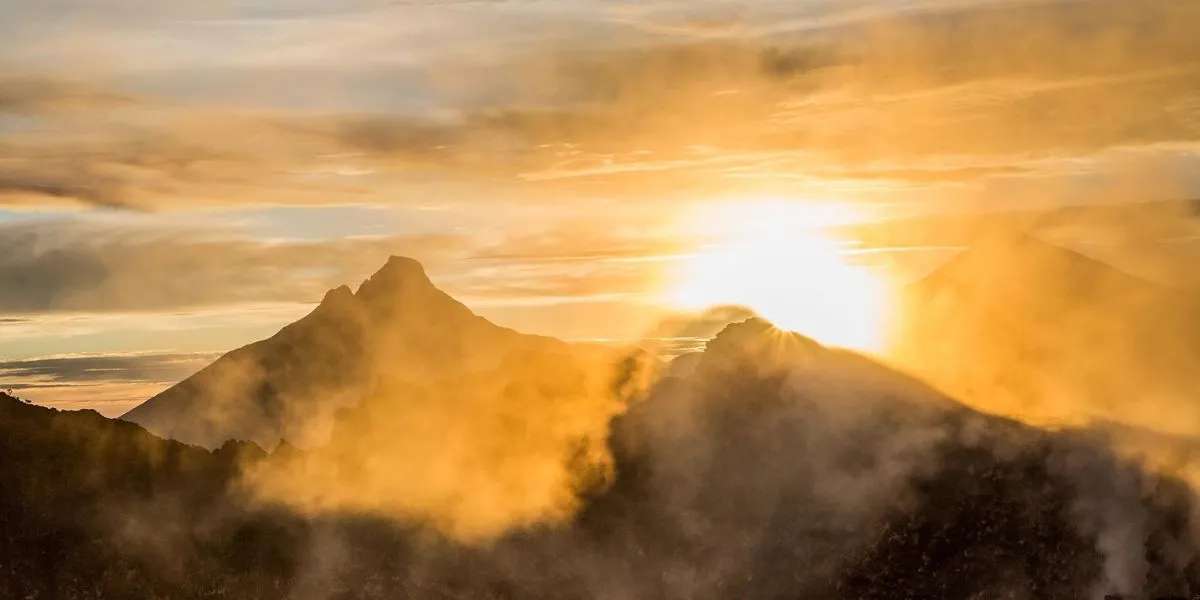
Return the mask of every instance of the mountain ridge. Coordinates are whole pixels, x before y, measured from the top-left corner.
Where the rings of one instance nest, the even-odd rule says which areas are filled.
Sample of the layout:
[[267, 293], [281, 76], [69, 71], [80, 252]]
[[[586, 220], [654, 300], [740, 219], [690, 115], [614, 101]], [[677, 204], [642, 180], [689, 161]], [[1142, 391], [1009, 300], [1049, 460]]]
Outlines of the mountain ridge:
[[[1041, 277], [1043, 284], [1058, 286], [1067, 283], [1078, 289], [1066, 291], [1085, 292], [1098, 292], [1093, 287], [1111, 288], [1141, 287], [1156, 293], [1166, 293], [1169, 288], [1155, 282], [1134, 275], [1072, 249], [1049, 243], [1025, 231], [999, 231], [983, 237], [925, 276], [909, 285], [909, 290], [919, 290], [924, 287], [952, 284], [957, 280], [970, 278], [976, 286], [981, 282], [973, 281], [980, 277], [999, 279], [996, 274], [1005, 275], [1019, 270], [1023, 276]], [[1066, 280], [1053, 278], [1054, 274], [1064, 276]]]
[[[248, 502], [247, 493], [259, 493], [258, 468], [277, 469], [293, 484], [354, 500], [388, 482], [387, 493], [425, 491], [447, 477], [420, 477], [424, 463], [442, 472], [444, 455], [466, 442], [476, 445], [468, 463], [487, 457], [504, 459], [483, 469], [495, 482], [459, 481], [468, 500], [495, 488], [529, 496], [548, 483], [538, 462], [532, 480], [510, 479], [514, 448], [433, 428], [437, 453], [404, 445], [411, 438], [361, 404], [333, 447], [302, 450], [283, 443], [269, 456], [250, 445], [229, 443], [216, 452], [157, 438], [136, 425], [85, 413], [64, 413], [0, 398], [0, 509], [0, 561], [18, 568], [0, 572], [0, 595], [67, 597], [89, 600], [116, 597], [280, 599], [313, 593], [365, 599], [475, 597], [592, 600], [621, 593], [636, 597], [727, 599], [809, 597], [854, 600], [1093, 597], [1103, 592], [1152, 597], [1200, 589], [1200, 553], [1195, 494], [1180, 481], [1120, 457], [1088, 430], [1051, 432], [973, 410], [930, 388], [862, 355], [826, 347], [757, 318], [726, 326], [706, 347], [693, 373], [661, 379], [603, 424], [612, 463], [589, 461], [571, 452], [556, 457], [574, 475], [572, 512], [559, 519], [516, 520], [481, 544], [461, 541], [436, 518], [340, 504], [312, 514], [301, 496], [284, 496], [277, 505]], [[549, 383], [514, 388], [540, 397], [576, 380], [572, 373], [555, 370]], [[517, 438], [551, 435], [564, 421], [552, 411], [539, 427], [516, 427]], [[498, 430], [514, 430], [511, 413], [503, 410], [486, 418]], [[456, 420], [473, 416], [435, 395], [425, 408], [452, 406]], [[562, 405], [558, 400], [533, 406], [516, 395], [522, 414]], [[340, 480], [315, 468], [323, 456]], [[374, 406], [401, 406], [384, 397]], [[427, 510], [448, 504], [437, 497]]]
[[270, 337], [230, 351], [200, 371], [120, 416], [163, 436], [213, 448], [227, 439], [247, 439], [269, 448], [282, 437], [303, 443], [306, 438], [320, 439], [335, 411], [354, 404], [373, 390], [379, 378], [423, 377], [428, 374], [483, 368], [500, 360], [501, 355], [526, 347], [544, 347], [566, 352], [567, 343], [552, 338], [522, 334], [487, 321], [435, 286], [417, 260], [394, 255], [354, 292], [346, 284], [329, 290], [315, 309]]

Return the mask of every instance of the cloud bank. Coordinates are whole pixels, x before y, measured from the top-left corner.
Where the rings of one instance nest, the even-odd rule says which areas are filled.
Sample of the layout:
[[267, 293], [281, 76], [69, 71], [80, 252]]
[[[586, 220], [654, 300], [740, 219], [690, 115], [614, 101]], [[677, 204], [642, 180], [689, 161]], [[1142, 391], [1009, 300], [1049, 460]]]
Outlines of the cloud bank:
[[[311, 69], [310, 84], [329, 89], [326, 101], [301, 109], [274, 104], [196, 101], [178, 86], [153, 94], [135, 92], [138, 72], [104, 78], [114, 84], [88, 83], [87, 68], [71, 79], [39, 74], [0, 82], [0, 110], [37, 120], [38, 128], [0, 129], [0, 188], [7, 203], [67, 202], [145, 208], [201, 203], [398, 201], [432, 181], [463, 181], [575, 197], [703, 194], [761, 189], [868, 192], [882, 181], [891, 190], [920, 187], [933, 196], [960, 199], [985, 197], [1001, 184], [1077, 186], [1080, 166], [1116, 149], [1136, 150], [1162, 167], [1159, 178], [1136, 177], [1147, 195], [1180, 195], [1196, 189], [1184, 170], [1164, 164], [1154, 149], [1173, 144], [1191, 153], [1200, 133], [1193, 118], [1199, 69], [1187, 59], [1200, 51], [1190, 28], [1200, 17], [1189, 2], [1092, 0], [1087, 2], [926, 3], [860, 10], [852, 19], [828, 7], [807, 12], [770, 3], [717, 19], [729, 24], [696, 35], [687, 24], [725, 9], [701, 4], [689, 15], [620, 13], [587, 7], [543, 36], [493, 52], [432, 56], [418, 66], [339, 64], [346, 69], [375, 69], [376, 82], [336, 79], [334, 68]], [[480, 12], [497, 22], [550, 19], [527, 4]], [[371, 51], [404, 46], [401, 35], [373, 40]], [[647, 21], [680, 22], [675, 30], [646, 31]], [[588, 25], [609, 35], [558, 37], [556, 31], [588, 32]], [[378, 97], [379, 103], [339, 102], [339, 95]], [[407, 107], [400, 99], [414, 93], [429, 100]], [[188, 74], [178, 70], [169, 76], [185, 82]], [[313, 52], [347, 52], [321, 45]], [[444, 7], [449, 22], [462, 15]], [[399, 76], [402, 90], [385, 87]], [[86, 107], [86, 123], [72, 116]], [[395, 15], [380, 13], [381, 26]]]

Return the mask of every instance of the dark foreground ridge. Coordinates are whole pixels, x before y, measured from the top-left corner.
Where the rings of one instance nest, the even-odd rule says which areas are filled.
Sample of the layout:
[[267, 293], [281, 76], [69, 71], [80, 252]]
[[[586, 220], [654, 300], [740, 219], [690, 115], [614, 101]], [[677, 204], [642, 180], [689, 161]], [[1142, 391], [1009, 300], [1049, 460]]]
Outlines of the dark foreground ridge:
[[[1200, 600], [1200, 595], [1195, 595], [1191, 596], [1164, 596], [1155, 598], [1152, 600]], [[1125, 596], [1117, 595], [1105, 595], [1104, 600], [1134, 600]]]
[[[611, 474], [578, 478], [579, 509], [566, 523], [518, 526], [488, 543], [462, 544], [418, 523], [337, 511], [311, 517], [249, 500], [237, 474], [244, 468], [323, 451], [282, 446], [270, 456], [250, 444], [229, 443], [214, 452], [156, 438], [134, 424], [104, 419], [93, 412], [65, 413], [0, 398], [0, 598], [346, 599], [565, 599], [656, 598], [679, 599], [1092, 599], [1120, 593], [1139, 600], [1200, 592], [1200, 531], [1194, 494], [1184, 483], [1117, 457], [1097, 431], [1077, 430], [1052, 433], [976, 412], [862, 356], [831, 350], [753, 319], [725, 329], [689, 369], [636, 394], [608, 427]], [[385, 433], [389, 422], [366, 420]]]

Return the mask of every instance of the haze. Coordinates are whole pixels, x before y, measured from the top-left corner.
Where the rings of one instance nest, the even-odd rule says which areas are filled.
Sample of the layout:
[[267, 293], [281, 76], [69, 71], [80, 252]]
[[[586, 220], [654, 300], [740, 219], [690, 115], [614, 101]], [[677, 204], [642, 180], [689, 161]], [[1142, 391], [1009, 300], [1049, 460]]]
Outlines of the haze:
[[[394, 253], [422, 259], [439, 285], [498, 323], [570, 339], [635, 340], [671, 311], [717, 303], [745, 303], [778, 320], [793, 321], [832, 343], [877, 348], [881, 300], [862, 291], [912, 280], [965, 245], [953, 229], [900, 239], [822, 231], [847, 219], [863, 222], [933, 214], [963, 214], [1184, 199], [1197, 193], [1196, 5], [1171, 1], [603, 2], [597, 0], [490, 2], [51, 2], [17, 0], [0, 7], [0, 330], [0, 380], [39, 402], [117, 414], [200, 367], [213, 354], [267, 335], [305, 312], [330, 287], [361, 279]], [[1192, 277], [1184, 266], [1195, 251], [1190, 223], [1152, 234], [1082, 218], [1046, 233], [1061, 242], [1086, 247], [1153, 279]], [[787, 274], [835, 278], [827, 304], [854, 312], [858, 324], [832, 325], [818, 302], [793, 301], [804, 293], [777, 283]], [[818, 241], [746, 242], [748, 228]], [[734, 293], [716, 291], [731, 269], [723, 261], [739, 264]], [[815, 252], [824, 266], [800, 268]]]
[[1200, 2], [1184, 0], [4, 0], [0, 15], [0, 597], [99, 600], [107, 598], [716, 600], [799, 597], [832, 600], [1133, 599], [1200, 591], [1200, 172]]

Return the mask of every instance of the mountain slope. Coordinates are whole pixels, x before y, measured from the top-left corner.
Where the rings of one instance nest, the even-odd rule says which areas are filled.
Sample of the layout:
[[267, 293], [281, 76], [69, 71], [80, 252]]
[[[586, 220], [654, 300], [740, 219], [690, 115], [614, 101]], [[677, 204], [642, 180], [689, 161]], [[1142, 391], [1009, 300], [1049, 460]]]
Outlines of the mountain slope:
[[612, 487], [590, 500], [575, 523], [595, 544], [583, 560], [559, 551], [554, 561], [534, 562], [551, 581], [573, 581], [551, 565], [582, 571], [598, 557], [612, 557], [611, 570], [583, 582], [603, 591], [614, 577], [629, 597], [696, 598], [838, 598], [851, 599], [1084, 598], [1119, 592], [1147, 598], [1196, 590], [1200, 563], [1188, 515], [1195, 497], [1182, 482], [1149, 472], [1117, 455], [1089, 430], [1049, 432], [971, 410], [919, 382], [854, 353], [826, 348], [757, 320], [729, 326], [708, 346], [692, 374], [662, 381], [614, 422], [610, 439], [618, 475]]
[[1160, 414], [1140, 414], [1139, 425], [1164, 429], [1200, 418], [1200, 410], [1182, 400], [1200, 392], [1200, 382], [1190, 373], [1200, 353], [1194, 336], [1180, 333], [1200, 326], [1193, 301], [1180, 292], [1143, 280], [1073, 251], [1023, 235], [999, 235], [982, 240], [903, 292], [897, 358], [900, 364], [957, 396], [994, 412], [1057, 422], [1081, 416], [1128, 419], [1133, 397], [1144, 407], [1154, 406]]
[[[518, 516], [484, 543], [463, 543], [440, 521], [346, 504], [305, 512], [306, 498], [295, 498], [296, 512], [261, 504], [252, 473], [274, 467], [300, 482], [325, 460], [350, 477], [351, 492], [365, 490], [356, 474], [380, 462], [382, 477], [420, 479], [422, 462], [439, 466], [453, 446], [467, 444], [503, 463], [508, 454], [481, 436], [443, 436], [443, 451], [395, 454], [393, 423], [373, 411], [411, 396], [385, 396], [342, 414], [332, 445], [303, 451], [285, 445], [268, 457], [249, 446], [231, 444], [214, 453], [155, 438], [136, 426], [87, 413], [61, 413], [0, 396], [0, 596], [93, 599], [135, 597], [191, 599], [336, 598], [388, 599], [505, 598], [516, 600], [811, 598], [866, 600], [1078, 599], [1122, 592], [1141, 599], [1200, 590], [1200, 544], [1195, 495], [1183, 482], [1120, 457], [1091, 430], [1050, 432], [974, 411], [909, 377], [854, 353], [830, 349], [757, 319], [729, 326], [710, 342], [690, 372], [633, 393], [629, 409], [603, 423], [612, 463], [603, 475], [604, 463], [560, 457], [577, 476], [570, 486], [578, 501], [566, 518], [530, 522]], [[565, 482], [535, 476], [513, 479], [511, 468], [543, 474], [546, 463], [481, 464], [491, 480], [467, 478], [459, 504], [498, 488], [533, 497]], [[525, 388], [518, 372], [500, 390], [516, 385], [516, 405], [531, 413], [553, 409], [574, 398], [573, 373], [563, 372]], [[564, 412], [522, 425], [506, 410], [485, 419], [531, 440], [553, 440]], [[403, 487], [374, 488], [398, 496]], [[441, 396], [418, 404], [443, 405]]]
[[373, 392], [382, 378], [391, 381], [422, 380], [495, 367], [510, 353], [536, 348], [566, 351], [568, 345], [550, 338], [525, 335], [492, 324], [432, 285], [420, 264], [409, 258], [393, 257], [355, 292], [344, 286], [330, 291], [311, 313], [270, 338], [230, 352], [191, 377], [142, 404], [121, 417], [162, 436], [213, 448], [228, 439], [247, 439], [269, 448], [282, 438], [304, 443], [322, 440], [334, 414]]
[[80, 599], [174, 597], [199, 598], [198, 591], [224, 589], [244, 597], [263, 592], [262, 582], [291, 576], [285, 565], [294, 560], [286, 544], [272, 545], [289, 537], [289, 527], [264, 513], [256, 516], [233, 509], [233, 484], [242, 466], [263, 458], [264, 452], [250, 444], [227, 444], [214, 452], [155, 437], [136, 425], [107, 419], [92, 411], [64, 412], [26, 404], [0, 392], [0, 550], [0, 597]]

